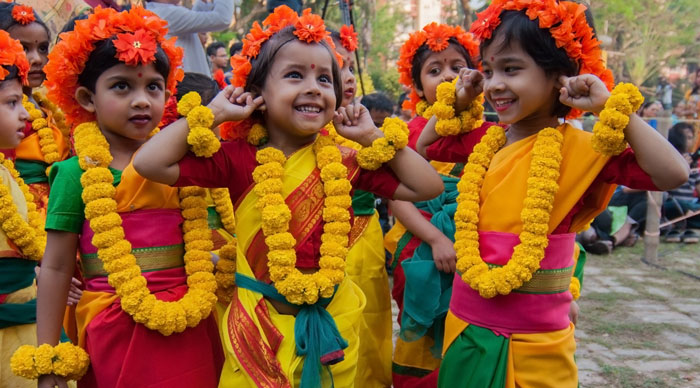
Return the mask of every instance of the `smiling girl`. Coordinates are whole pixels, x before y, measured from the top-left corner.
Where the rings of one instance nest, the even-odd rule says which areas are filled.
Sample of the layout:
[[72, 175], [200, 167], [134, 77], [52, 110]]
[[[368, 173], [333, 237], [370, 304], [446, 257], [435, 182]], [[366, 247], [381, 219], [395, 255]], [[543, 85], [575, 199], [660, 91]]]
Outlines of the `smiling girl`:
[[[233, 86], [225, 90], [212, 102], [213, 124], [228, 120], [243, 120], [256, 125], [237, 128], [242, 138], [225, 143], [209, 158], [188, 154], [188, 141], [208, 155], [217, 148], [203, 145], [204, 134], [185, 120], [178, 121], [149, 141], [135, 159], [135, 166], [142, 175], [167, 184], [228, 187], [235, 209], [238, 245], [235, 282], [221, 283], [228, 287], [230, 303], [222, 315], [221, 332], [227, 355], [220, 386], [231, 387], [284, 386], [314, 387], [323, 386], [354, 387], [358, 352], [360, 315], [365, 303], [365, 294], [344, 274], [351, 224], [351, 192], [353, 187], [391, 198], [422, 200], [438, 194], [443, 186], [427, 162], [406, 146], [407, 131], [398, 122], [383, 126], [384, 132], [374, 126], [366, 109], [353, 103], [341, 109], [341, 78], [335, 51], [321, 19], [307, 10], [300, 17], [286, 6], [280, 6], [263, 23], [264, 29], [256, 23], [244, 40], [243, 53], [231, 59], [234, 70]], [[363, 145], [359, 152], [336, 145], [330, 137], [319, 132], [332, 118], [339, 135]], [[236, 114], [228, 115], [216, 104], [232, 101], [229, 105]]]
[[[137, 174], [130, 161], [161, 120], [165, 103], [181, 77], [182, 51], [166, 38], [166, 22], [140, 7], [123, 12], [98, 7], [86, 20], [77, 21], [74, 30], [63, 35], [49, 57], [46, 85], [50, 96], [77, 126], [74, 135], [77, 156], [55, 164], [50, 173], [51, 191], [46, 224], [48, 239], [38, 291], [38, 342], [42, 346], [24, 350], [26, 377], [39, 378], [39, 387], [64, 386], [66, 378], [76, 379], [86, 372], [74, 359], [63, 359], [57, 343], [65, 301], [78, 250], [86, 289], [76, 308], [78, 343], [90, 355], [90, 366], [80, 383], [85, 386], [114, 387], [152, 386], [163, 383], [170, 387], [212, 387], [217, 385], [223, 357], [215, 320], [210, 313], [216, 300], [216, 287], [210, 253], [212, 243], [206, 221], [206, 206], [202, 189], [189, 187], [178, 190], [145, 179]], [[48, 353], [53, 363], [40, 363]]]
[[[457, 267], [445, 330], [445, 352], [440, 371], [439, 387], [576, 387], [578, 382], [575, 353], [574, 325], [569, 318], [570, 305], [580, 289], [572, 277], [576, 256], [574, 239], [608, 203], [616, 184], [647, 190], [670, 190], [688, 179], [688, 165], [666, 140], [634, 113], [644, 100], [638, 90], [630, 84], [619, 84], [611, 93], [612, 75], [605, 67], [586, 7], [573, 1], [524, 1], [494, 1], [479, 17], [471, 29], [479, 39], [484, 79], [475, 75], [470, 77], [472, 88], [483, 88], [485, 97], [506, 127], [466, 128], [464, 133], [441, 137], [435, 131], [441, 120], [432, 117], [418, 142], [418, 150], [431, 159], [468, 163], [458, 185], [455, 243]], [[601, 115], [592, 135], [577, 129], [559, 119], [577, 117], [584, 110]]]

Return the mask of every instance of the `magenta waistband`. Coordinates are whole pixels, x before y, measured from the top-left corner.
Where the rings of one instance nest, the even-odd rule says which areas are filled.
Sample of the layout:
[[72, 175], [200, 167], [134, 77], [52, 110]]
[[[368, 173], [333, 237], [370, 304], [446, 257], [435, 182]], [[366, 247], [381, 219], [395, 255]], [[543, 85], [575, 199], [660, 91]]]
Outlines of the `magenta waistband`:
[[[175, 268], [143, 273], [141, 274], [147, 279], [147, 286], [150, 292], [160, 292], [180, 286], [186, 285], [187, 281], [186, 273], [184, 267]], [[85, 285], [87, 291], [116, 293], [114, 289], [108, 282], [107, 277], [101, 276], [88, 279], [85, 279]]]
[[[158, 247], [174, 245], [183, 243], [182, 231], [181, 226], [183, 220], [180, 209], [145, 209], [131, 212], [119, 213], [122, 218], [122, 225], [124, 229], [126, 238], [131, 244], [133, 248], [139, 248]], [[94, 233], [89, 226], [89, 221], [85, 220], [80, 239], [80, 251], [84, 254], [93, 254], [97, 252], [96, 247], [92, 244], [92, 240]]]
[[[573, 295], [568, 291], [553, 293], [521, 293], [515, 290], [508, 295], [501, 295], [488, 299], [483, 298], [456, 274], [453, 284], [450, 311], [459, 318], [471, 324], [491, 329], [496, 332], [507, 334], [514, 333], [532, 333], [554, 331], [564, 329], [569, 326], [568, 314]], [[574, 261], [575, 233], [548, 235], [549, 243], [545, 251], [545, 256], [541, 262], [540, 269], [545, 271], [572, 268]], [[482, 257], [485, 262], [497, 265], [505, 265], [512, 255], [513, 249], [519, 242], [518, 235], [500, 232], [479, 232]]]

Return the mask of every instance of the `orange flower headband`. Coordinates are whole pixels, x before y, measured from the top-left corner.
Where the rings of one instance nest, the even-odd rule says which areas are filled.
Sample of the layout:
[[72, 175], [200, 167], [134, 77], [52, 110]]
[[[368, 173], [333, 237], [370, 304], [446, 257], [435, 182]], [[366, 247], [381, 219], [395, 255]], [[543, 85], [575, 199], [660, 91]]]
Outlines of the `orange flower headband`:
[[342, 25], [339, 32], [340, 36], [340, 40], [343, 47], [350, 52], [354, 52], [358, 46], [358, 41], [357, 34], [354, 29], [353, 25], [347, 26], [349, 25]]
[[[26, 78], [30, 67], [25, 55], [24, 49], [20, 42], [14, 39], [4, 30], [0, 30], [0, 66], [16, 66], [18, 70], [19, 76], [22, 83], [26, 85]], [[3, 67], [0, 67], [0, 81], [4, 80], [9, 73], [9, 71]]]
[[412, 70], [414, 57], [417, 51], [425, 44], [432, 52], [441, 52], [449, 46], [449, 39], [453, 38], [466, 49], [470, 56], [475, 57], [478, 55], [479, 45], [471, 33], [464, 31], [460, 26], [454, 27], [444, 24], [439, 24], [434, 22], [426, 25], [423, 29], [410, 34], [408, 40], [404, 43], [400, 49], [400, 56], [397, 64], [400, 76], [399, 82], [404, 85], [412, 88], [409, 98], [402, 105], [403, 109], [409, 109], [415, 112], [415, 106], [421, 99], [413, 88]]
[[[556, 43], [557, 47], [564, 49], [569, 57], [577, 61], [580, 66], [579, 74], [593, 74], [600, 78], [610, 91], [614, 85], [612, 72], [604, 66], [600, 41], [595, 37], [592, 27], [588, 25], [585, 14], [587, 6], [571, 1], [541, 0], [494, 0], [488, 8], [477, 15], [478, 19], [472, 24], [471, 29], [475, 36], [482, 41], [491, 38], [493, 32], [501, 22], [500, 15], [504, 10], [523, 11], [532, 20], [537, 19], [540, 28], [549, 30]], [[573, 108], [566, 118], [574, 118], [583, 113], [579, 110]]]
[[[232, 86], [243, 87], [247, 84], [247, 78], [252, 68], [251, 61], [257, 57], [263, 44], [269, 40], [272, 36], [288, 26], [295, 26], [294, 34], [300, 41], [308, 43], [318, 43], [324, 40], [334, 50], [335, 46], [325, 26], [322, 18], [316, 14], [312, 14], [310, 9], [304, 10], [302, 16], [298, 16], [293, 10], [285, 5], [276, 8], [263, 22], [262, 26], [255, 21], [250, 31], [243, 40], [243, 46], [240, 54], [233, 56], [230, 61], [233, 69]], [[337, 60], [342, 63], [342, 58], [336, 53]]]
[[18, 23], [24, 25], [30, 24], [35, 21], [35, 18], [33, 8], [30, 6], [16, 4], [13, 8], [11, 14], [12, 18]]
[[181, 68], [183, 53], [182, 49], [175, 46], [175, 38], [165, 39], [167, 22], [161, 19], [155, 14], [137, 5], [128, 11], [119, 12], [110, 8], [103, 8], [98, 6], [87, 19], [76, 21], [74, 30], [60, 35], [60, 40], [49, 55], [49, 60], [44, 70], [47, 76], [45, 84], [48, 91], [48, 97], [60, 107], [75, 124], [95, 120], [94, 114], [86, 111], [78, 104], [74, 97], [76, 89], [79, 87], [78, 80], [92, 51], [97, 43], [111, 38], [117, 51], [116, 57], [127, 65], [132, 66], [151, 63], [154, 59], [159, 44], [170, 61], [170, 70], [167, 80], [167, 89], [175, 94], [177, 84], [185, 75]]

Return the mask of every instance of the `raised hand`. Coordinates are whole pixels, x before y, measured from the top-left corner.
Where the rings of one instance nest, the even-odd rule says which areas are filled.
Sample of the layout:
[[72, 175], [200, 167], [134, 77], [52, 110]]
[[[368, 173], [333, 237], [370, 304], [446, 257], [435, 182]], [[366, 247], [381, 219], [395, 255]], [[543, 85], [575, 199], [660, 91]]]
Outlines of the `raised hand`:
[[558, 80], [561, 84], [559, 101], [564, 104], [573, 108], [598, 114], [603, 108], [610, 94], [605, 85], [599, 78], [591, 74], [584, 74], [574, 77], [560, 76]]
[[365, 107], [358, 103], [352, 103], [347, 106], [339, 108], [336, 112], [333, 119], [334, 125], [338, 134], [345, 138], [356, 142], [366, 147], [371, 145], [373, 140], [382, 136], [381, 132], [376, 128], [368, 111]]
[[477, 70], [470, 69], [465, 67], [460, 70], [457, 82], [455, 86], [456, 90], [456, 99], [455, 106], [457, 113], [467, 108], [472, 101], [483, 92], [484, 82], [483, 74]]
[[251, 92], [245, 92], [243, 88], [235, 88], [229, 85], [215, 97], [208, 106], [214, 114], [215, 118], [215, 125], [225, 121], [239, 121], [248, 118], [253, 112], [264, 104], [262, 96], [255, 97]]

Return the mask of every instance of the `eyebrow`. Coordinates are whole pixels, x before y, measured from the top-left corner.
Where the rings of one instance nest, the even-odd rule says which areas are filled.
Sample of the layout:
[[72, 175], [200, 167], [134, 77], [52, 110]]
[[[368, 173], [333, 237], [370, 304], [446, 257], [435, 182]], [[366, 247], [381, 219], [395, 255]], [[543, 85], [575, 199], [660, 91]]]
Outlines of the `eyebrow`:
[[[308, 66], [303, 65], [296, 63], [291, 63], [282, 68], [282, 73], [293, 70], [304, 71], [308, 70]], [[318, 66], [318, 70], [324, 72], [332, 73], [331, 68], [330, 68], [326, 66]]]

